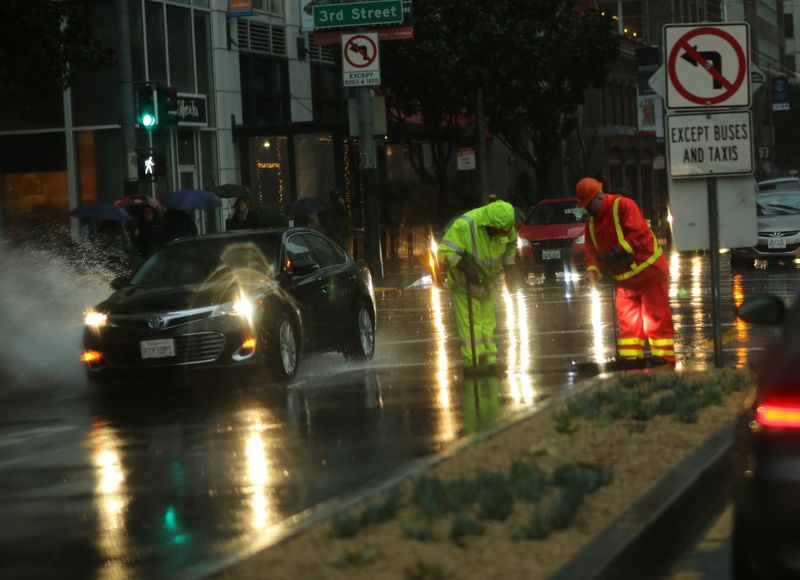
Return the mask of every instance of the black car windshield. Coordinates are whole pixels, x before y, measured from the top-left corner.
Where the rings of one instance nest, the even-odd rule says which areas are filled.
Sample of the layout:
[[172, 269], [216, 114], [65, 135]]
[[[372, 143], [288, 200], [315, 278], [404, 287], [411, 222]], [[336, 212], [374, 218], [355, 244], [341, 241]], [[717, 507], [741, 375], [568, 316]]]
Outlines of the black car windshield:
[[543, 203], [536, 206], [527, 220], [526, 225], [552, 225], [578, 223], [583, 221], [587, 213], [586, 209], [577, 207], [577, 202], [569, 201], [563, 202]]
[[188, 285], [210, 283], [229, 277], [232, 272], [245, 272], [258, 277], [272, 277], [276, 269], [278, 237], [263, 237], [256, 240], [222, 239], [194, 240], [190, 243], [180, 243], [162, 248], [155, 253], [135, 272], [130, 281], [131, 285], [150, 285], [159, 286]]
[[757, 215], [762, 216], [795, 215], [800, 214], [800, 192], [789, 194], [759, 194], [756, 196], [757, 210]]

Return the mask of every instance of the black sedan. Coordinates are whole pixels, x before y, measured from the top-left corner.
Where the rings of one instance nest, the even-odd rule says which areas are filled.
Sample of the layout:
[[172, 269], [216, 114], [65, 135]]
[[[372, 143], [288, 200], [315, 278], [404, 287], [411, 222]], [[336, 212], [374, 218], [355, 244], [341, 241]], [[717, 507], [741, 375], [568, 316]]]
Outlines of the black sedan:
[[197, 367], [235, 367], [258, 364], [276, 380], [294, 377], [302, 352], [339, 350], [348, 360], [368, 360], [374, 355], [375, 319], [374, 292], [369, 271], [326, 237], [311, 229], [293, 228], [235, 232], [176, 240], [160, 248], [128, 279], [115, 279], [111, 286], [117, 291], [84, 315], [83, 359], [91, 379], [141, 371]]
[[749, 298], [739, 309], [738, 315], [743, 321], [767, 324], [784, 324], [780, 338], [770, 345], [756, 365], [757, 388], [748, 394], [736, 423], [733, 456], [735, 476], [734, 499], [735, 508], [733, 546], [734, 579], [763, 578], [775, 579], [800, 577], [800, 447], [800, 299], [788, 310], [779, 298], [771, 296]]

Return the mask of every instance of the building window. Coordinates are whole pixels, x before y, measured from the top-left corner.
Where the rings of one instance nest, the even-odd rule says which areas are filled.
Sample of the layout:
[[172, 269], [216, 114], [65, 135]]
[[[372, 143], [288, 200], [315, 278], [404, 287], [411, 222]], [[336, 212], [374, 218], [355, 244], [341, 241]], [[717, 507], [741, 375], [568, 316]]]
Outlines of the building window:
[[340, 81], [341, 77], [336, 67], [311, 62], [311, 71], [312, 103], [314, 120], [321, 121], [336, 121], [342, 117], [344, 105], [343, 93]]
[[784, 13], [784, 36], [788, 39], [793, 38], [794, 34], [793, 33], [793, 13]]
[[145, 2], [148, 64], [148, 70], [149, 80], [167, 84], [166, 38], [164, 18], [164, 5], [151, 2]]
[[242, 52], [240, 56], [240, 65], [242, 89], [243, 114], [245, 124], [260, 125], [290, 121], [288, 66], [287, 61], [259, 55]]
[[77, 131], [74, 136], [76, 149], [79, 186], [79, 203], [100, 202], [110, 203], [120, 198], [120, 185], [124, 179], [122, 172], [122, 157], [121, 132], [117, 128], [107, 130], [89, 130]]
[[253, 0], [253, 6], [254, 10], [282, 16], [285, 14], [285, 9], [284, 0]]
[[193, 93], [195, 89], [194, 68], [194, 51], [192, 39], [192, 21], [190, 9], [168, 5], [167, 10], [167, 21], [170, 73], [170, 84], [175, 87], [181, 92]]
[[777, 4], [776, 0], [757, 0], [756, 9], [756, 14], [762, 19], [775, 26], [778, 26], [779, 22], [778, 21]]

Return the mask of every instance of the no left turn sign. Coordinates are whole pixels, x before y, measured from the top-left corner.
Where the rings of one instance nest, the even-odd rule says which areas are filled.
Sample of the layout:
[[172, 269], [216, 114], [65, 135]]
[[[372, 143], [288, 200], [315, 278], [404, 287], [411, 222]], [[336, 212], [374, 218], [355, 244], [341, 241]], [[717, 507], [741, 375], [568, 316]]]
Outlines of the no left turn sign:
[[747, 23], [713, 25], [666, 25], [663, 30], [667, 74], [666, 107], [672, 109], [683, 109], [725, 107], [748, 107], [750, 103], [749, 42], [749, 27]]
[[341, 42], [344, 86], [380, 85], [379, 46], [378, 33], [359, 33], [357, 34], [343, 34]]

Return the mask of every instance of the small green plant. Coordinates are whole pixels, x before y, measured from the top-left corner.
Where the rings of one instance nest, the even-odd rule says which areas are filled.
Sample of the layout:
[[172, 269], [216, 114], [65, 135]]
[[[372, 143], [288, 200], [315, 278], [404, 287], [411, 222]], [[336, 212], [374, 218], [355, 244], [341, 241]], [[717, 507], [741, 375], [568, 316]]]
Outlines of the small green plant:
[[404, 536], [418, 541], [425, 542], [434, 540], [435, 536], [428, 522], [412, 520], [403, 522], [402, 529]]
[[538, 501], [545, 493], [548, 483], [548, 476], [536, 463], [523, 461], [515, 461], [511, 466], [509, 479], [512, 493], [515, 498], [522, 499], [528, 501]]
[[335, 513], [332, 520], [330, 535], [335, 538], [345, 538], [355, 536], [361, 528], [361, 524], [359, 519], [349, 512]]
[[571, 421], [572, 417], [568, 411], [559, 411], [554, 416], [555, 430], [559, 433], [570, 433], [574, 430]]
[[423, 476], [419, 478], [414, 482], [413, 495], [414, 502], [426, 517], [430, 519], [438, 516], [444, 511], [445, 486], [439, 478]]
[[477, 501], [478, 491], [478, 487], [475, 481], [467, 478], [461, 477], [446, 484], [444, 492], [444, 502], [446, 511], [456, 512]]
[[482, 535], [486, 528], [477, 520], [469, 514], [461, 513], [455, 516], [452, 523], [450, 534], [450, 536], [453, 541], [458, 541], [462, 538], [469, 535]]
[[479, 511], [481, 518], [500, 521], [506, 520], [513, 510], [514, 498], [504, 478], [500, 474], [496, 474], [497, 478], [486, 483], [480, 487], [478, 494], [478, 501]]
[[402, 506], [402, 495], [398, 487], [391, 491], [380, 501], [368, 503], [362, 512], [359, 520], [362, 527], [367, 525], [385, 522], [394, 517]]
[[658, 403], [640, 399], [636, 403], [631, 412], [631, 418], [638, 421], [649, 421], [657, 414], [658, 408]]
[[677, 400], [675, 394], [668, 393], [661, 396], [657, 401], [657, 414], [662, 415], [667, 415], [675, 413], [677, 404]]
[[675, 416], [680, 422], [687, 423], [696, 423], [699, 406], [697, 402], [693, 397], [690, 397], [679, 401], [676, 408]]
[[549, 515], [549, 523], [556, 529], [565, 529], [572, 524], [586, 492], [583, 486], [579, 482], [575, 481], [565, 486], [561, 489], [557, 499], [552, 507], [551, 513]]
[[405, 569], [404, 573], [406, 580], [444, 580], [452, 576], [440, 564], [430, 564], [418, 559], [413, 566]]
[[722, 405], [724, 394], [721, 388], [716, 385], [706, 385], [702, 392], [702, 401], [704, 406], [717, 405]]
[[338, 568], [342, 568], [352, 566], [360, 566], [374, 562], [378, 558], [378, 553], [376, 549], [368, 547], [351, 549], [343, 548], [337, 551], [328, 561], [330, 565]]
[[532, 511], [527, 525], [522, 526], [517, 525], [512, 528], [512, 538], [516, 540], [542, 540], [547, 538], [553, 531], [547, 512], [539, 507], [535, 507]]

